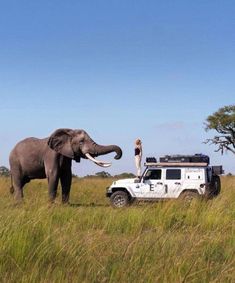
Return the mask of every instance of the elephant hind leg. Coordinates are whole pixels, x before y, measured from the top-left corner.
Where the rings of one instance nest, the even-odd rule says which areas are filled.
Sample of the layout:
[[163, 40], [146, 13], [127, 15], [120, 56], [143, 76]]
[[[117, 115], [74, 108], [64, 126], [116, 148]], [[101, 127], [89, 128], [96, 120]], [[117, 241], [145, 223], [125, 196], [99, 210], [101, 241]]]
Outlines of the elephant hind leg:
[[12, 175], [11, 176], [11, 186], [9, 190], [11, 194], [14, 194], [14, 188], [13, 184]]
[[15, 191], [14, 188], [13, 184], [12, 184], [9, 190], [11, 194], [14, 194]]
[[16, 201], [19, 201], [23, 199], [23, 180], [21, 178], [17, 177], [13, 177], [13, 188], [10, 190], [13, 191], [13, 192], [15, 196], [14, 196]]
[[22, 200], [24, 195], [23, 194], [23, 188], [26, 183], [30, 182], [30, 179], [26, 176], [22, 177], [19, 173], [18, 175], [12, 176], [12, 187], [10, 188], [10, 192], [15, 194], [15, 199], [18, 201]]

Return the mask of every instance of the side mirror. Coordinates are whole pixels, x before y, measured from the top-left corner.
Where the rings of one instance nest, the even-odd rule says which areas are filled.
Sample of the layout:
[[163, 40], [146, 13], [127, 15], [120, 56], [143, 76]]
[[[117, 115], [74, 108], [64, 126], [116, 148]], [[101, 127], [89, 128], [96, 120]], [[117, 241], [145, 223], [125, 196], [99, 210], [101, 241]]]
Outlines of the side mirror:
[[150, 179], [149, 176], [143, 176], [143, 182], [145, 182], [145, 181]]

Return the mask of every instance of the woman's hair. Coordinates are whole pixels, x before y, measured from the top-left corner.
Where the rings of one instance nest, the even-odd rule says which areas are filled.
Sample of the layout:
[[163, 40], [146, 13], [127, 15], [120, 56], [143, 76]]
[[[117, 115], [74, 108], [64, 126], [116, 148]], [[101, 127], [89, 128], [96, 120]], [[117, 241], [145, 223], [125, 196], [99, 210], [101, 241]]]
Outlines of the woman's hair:
[[141, 141], [138, 137], [138, 139], [136, 139], [135, 143], [137, 146], [141, 145]]

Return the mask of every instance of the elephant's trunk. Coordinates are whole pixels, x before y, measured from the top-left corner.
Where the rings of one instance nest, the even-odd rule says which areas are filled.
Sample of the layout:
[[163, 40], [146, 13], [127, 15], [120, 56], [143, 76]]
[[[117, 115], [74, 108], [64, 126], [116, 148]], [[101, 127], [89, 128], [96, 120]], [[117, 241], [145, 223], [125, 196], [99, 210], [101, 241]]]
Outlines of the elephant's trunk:
[[113, 158], [117, 159], [120, 159], [122, 156], [122, 152], [121, 148], [115, 145], [111, 145], [107, 146], [99, 145], [96, 144], [95, 149], [95, 154], [96, 156], [103, 155], [113, 152], [116, 152], [116, 156]]

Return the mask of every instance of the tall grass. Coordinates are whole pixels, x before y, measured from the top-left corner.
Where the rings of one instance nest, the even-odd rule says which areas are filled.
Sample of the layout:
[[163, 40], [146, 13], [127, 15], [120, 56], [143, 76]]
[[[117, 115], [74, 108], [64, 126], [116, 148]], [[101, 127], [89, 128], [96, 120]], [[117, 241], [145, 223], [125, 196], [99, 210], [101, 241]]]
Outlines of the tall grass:
[[49, 206], [47, 198], [47, 185], [45, 181], [34, 181], [28, 184], [25, 189], [25, 199], [23, 204], [17, 205], [9, 193], [10, 180], [6, 178], [0, 178], [0, 282], [7, 282], [235, 282], [235, 177], [223, 177], [222, 182], [222, 191], [219, 197], [210, 201], [194, 201], [190, 204], [186, 204], [179, 200], [156, 203], [141, 203], [125, 209], [113, 209], [105, 197], [105, 188], [113, 181], [109, 179], [74, 179], [71, 194], [71, 205], [60, 205], [60, 190], [58, 190], [58, 203]]

